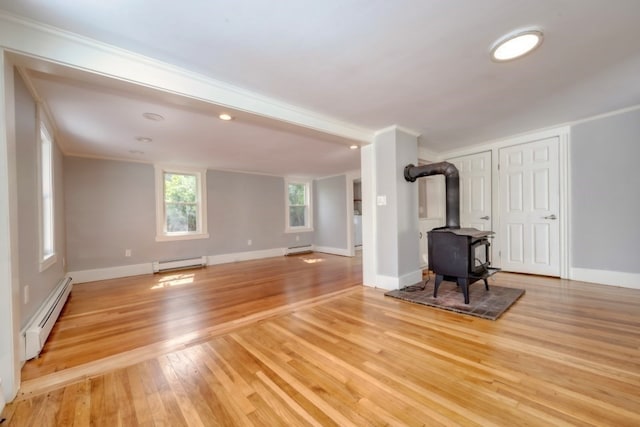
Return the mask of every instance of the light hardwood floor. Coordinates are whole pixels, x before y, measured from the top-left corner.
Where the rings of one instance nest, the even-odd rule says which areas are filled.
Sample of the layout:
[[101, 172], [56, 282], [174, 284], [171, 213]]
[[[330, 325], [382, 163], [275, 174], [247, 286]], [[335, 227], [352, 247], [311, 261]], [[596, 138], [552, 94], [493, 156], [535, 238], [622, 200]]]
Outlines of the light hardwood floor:
[[383, 291], [361, 286], [360, 260], [317, 254], [238, 263], [179, 273], [182, 277], [149, 276], [77, 286], [42, 357], [25, 365], [22, 395], [3, 411], [9, 425], [128, 425], [271, 425], [505, 425], [561, 425], [640, 426], [640, 291], [532, 276], [498, 273], [492, 284], [526, 289], [526, 294], [497, 321], [483, 320], [384, 297]]

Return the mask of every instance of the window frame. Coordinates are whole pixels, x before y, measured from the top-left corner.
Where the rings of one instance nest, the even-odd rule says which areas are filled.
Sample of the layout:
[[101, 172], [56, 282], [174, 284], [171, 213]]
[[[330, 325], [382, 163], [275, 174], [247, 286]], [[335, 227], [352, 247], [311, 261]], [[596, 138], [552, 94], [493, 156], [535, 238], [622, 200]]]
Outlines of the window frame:
[[[167, 165], [155, 165], [156, 220], [156, 241], [159, 242], [201, 239], [209, 238], [207, 226], [207, 207], [206, 168], [201, 168], [183, 167]], [[166, 232], [166, 211], [164, 179], [166, 173], [185, 175], [193, 175], [196, 177], [197, 193], [197, 216], [196, 223], [197, 227], [196, 231], [176, 232]]]
[[38, 162], [38, 205], [39, 219], [38, 223], [39, 233], [39, 271], [43, 272], [57, 262], [55, 227], [55, 187], [54, 182], [55, 176], [54, 167], [54, 140], [46, 117], [39, 106], [38, 111], [37, 160]]
[[[285, 207], [285, 233], [311, 232], [314, 231], [313, 226], [313, 213], [312, 180], [310, 179], [289, 177], [285, 179], [284, 189]], [[305, 204], [306, 210], [305, 221], [305, 225], [301, 226], [290, 226], [290, 207], [292, 206], [289, 202], [289, 187], [292, 184], [305, 186]], [[296, 207], [301, 205], [292, 205]]]

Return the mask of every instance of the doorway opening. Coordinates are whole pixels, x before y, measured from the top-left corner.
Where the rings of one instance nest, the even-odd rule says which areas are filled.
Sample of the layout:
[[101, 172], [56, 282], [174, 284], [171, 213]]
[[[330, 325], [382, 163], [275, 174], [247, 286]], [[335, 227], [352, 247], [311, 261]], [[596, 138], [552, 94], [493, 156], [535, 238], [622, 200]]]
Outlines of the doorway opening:
[[362, 200], [362, 188], [361, 179], [353, 179], [353, 243], [355, 250], [362, 250], [362, 209], [363, 205]]

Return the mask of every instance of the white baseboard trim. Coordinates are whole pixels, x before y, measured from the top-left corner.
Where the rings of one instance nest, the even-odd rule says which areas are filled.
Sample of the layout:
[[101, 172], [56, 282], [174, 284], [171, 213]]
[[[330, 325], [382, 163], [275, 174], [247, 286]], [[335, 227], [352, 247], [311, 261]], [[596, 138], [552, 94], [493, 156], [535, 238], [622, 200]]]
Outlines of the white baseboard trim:
[[399, 277], [395, 277], [382, 275], [377, 275], [376, 280], [375, 287], [384, 289], [389, 290], [394, 290], [402, 288], [411, 285], [415, 284], [422, 281], [422, 270], [418, 270]]
[[[83, 283], [104, 280], [147, 274], [153, 274], [153, 262], [148, 263], [87, 270], [83, 270], [68, 272], [67, 276], [72, 277], [74, 283]], [[212, 265], [265, 258], [283, 256], [286, 248], [274, 248], [272, 249], [216, 255], [207, 256], [207, 265]]]
[[285, 252], [285, 248], [273, 248], [271, 249], [233, 253], [217, 255], [208, 256], [208, 265], [213, 265], [244, 261], [266, 258], [281, 256], [284, 256]]
[[83, 283], [104, 280], [147, 274], [153, 274], [152, 262], [148, 263], [122, 266], [118, 266], [105, 268], [86, 270], [68, 272], [67, 275], [73, 279], [73, 283]]
[[615, 271], [600, 270], [577, 268], [570, 268], [570, 279], [572, 280], [588, 282], [613, 286], [623, 287], [636, 289], [640, 289], [640, 274], [636, 273], [619, 272]]
[[348, 249], [336, 248], [320, 246], [314, 246], [313, 250], [314, 252], [318, 252], [337, 255], [344, 256], [351, 256], [350, 252]]
[[1, 414], [5, 407], [6, 401], [5, 403], [5, 399], [4, 390], [2, 384], [2, 378], [0, 378], [0, 414]]

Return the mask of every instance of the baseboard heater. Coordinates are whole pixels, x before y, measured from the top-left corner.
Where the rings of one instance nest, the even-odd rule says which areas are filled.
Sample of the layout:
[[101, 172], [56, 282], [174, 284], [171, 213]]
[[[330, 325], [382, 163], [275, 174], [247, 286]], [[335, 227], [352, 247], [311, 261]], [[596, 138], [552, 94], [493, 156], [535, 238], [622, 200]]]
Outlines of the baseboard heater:
[[203, 267], [207, 265], [207, 256], [202, 256], [200, 257], [174, 260], [160, 261], [153, 262], [153, 272], [156, 273], [178, 270], [186, 269]]
[[313, 246], [311, 245], [303, 245], [299, 246], [295, 246], [286, 248], [285, 252], [285, 256], [303, 254], [311, 253], [313, 250]]
[[65, 277], [59, 281], [53, 292], [38, 311], [30, 323], [26, 328], [24, 333], [25, 339], [25, 360], [29, 360], [38, 357], [54, 325], [57, 320], [64, 305], [67, 300], [72, 288], [72, 277]]

